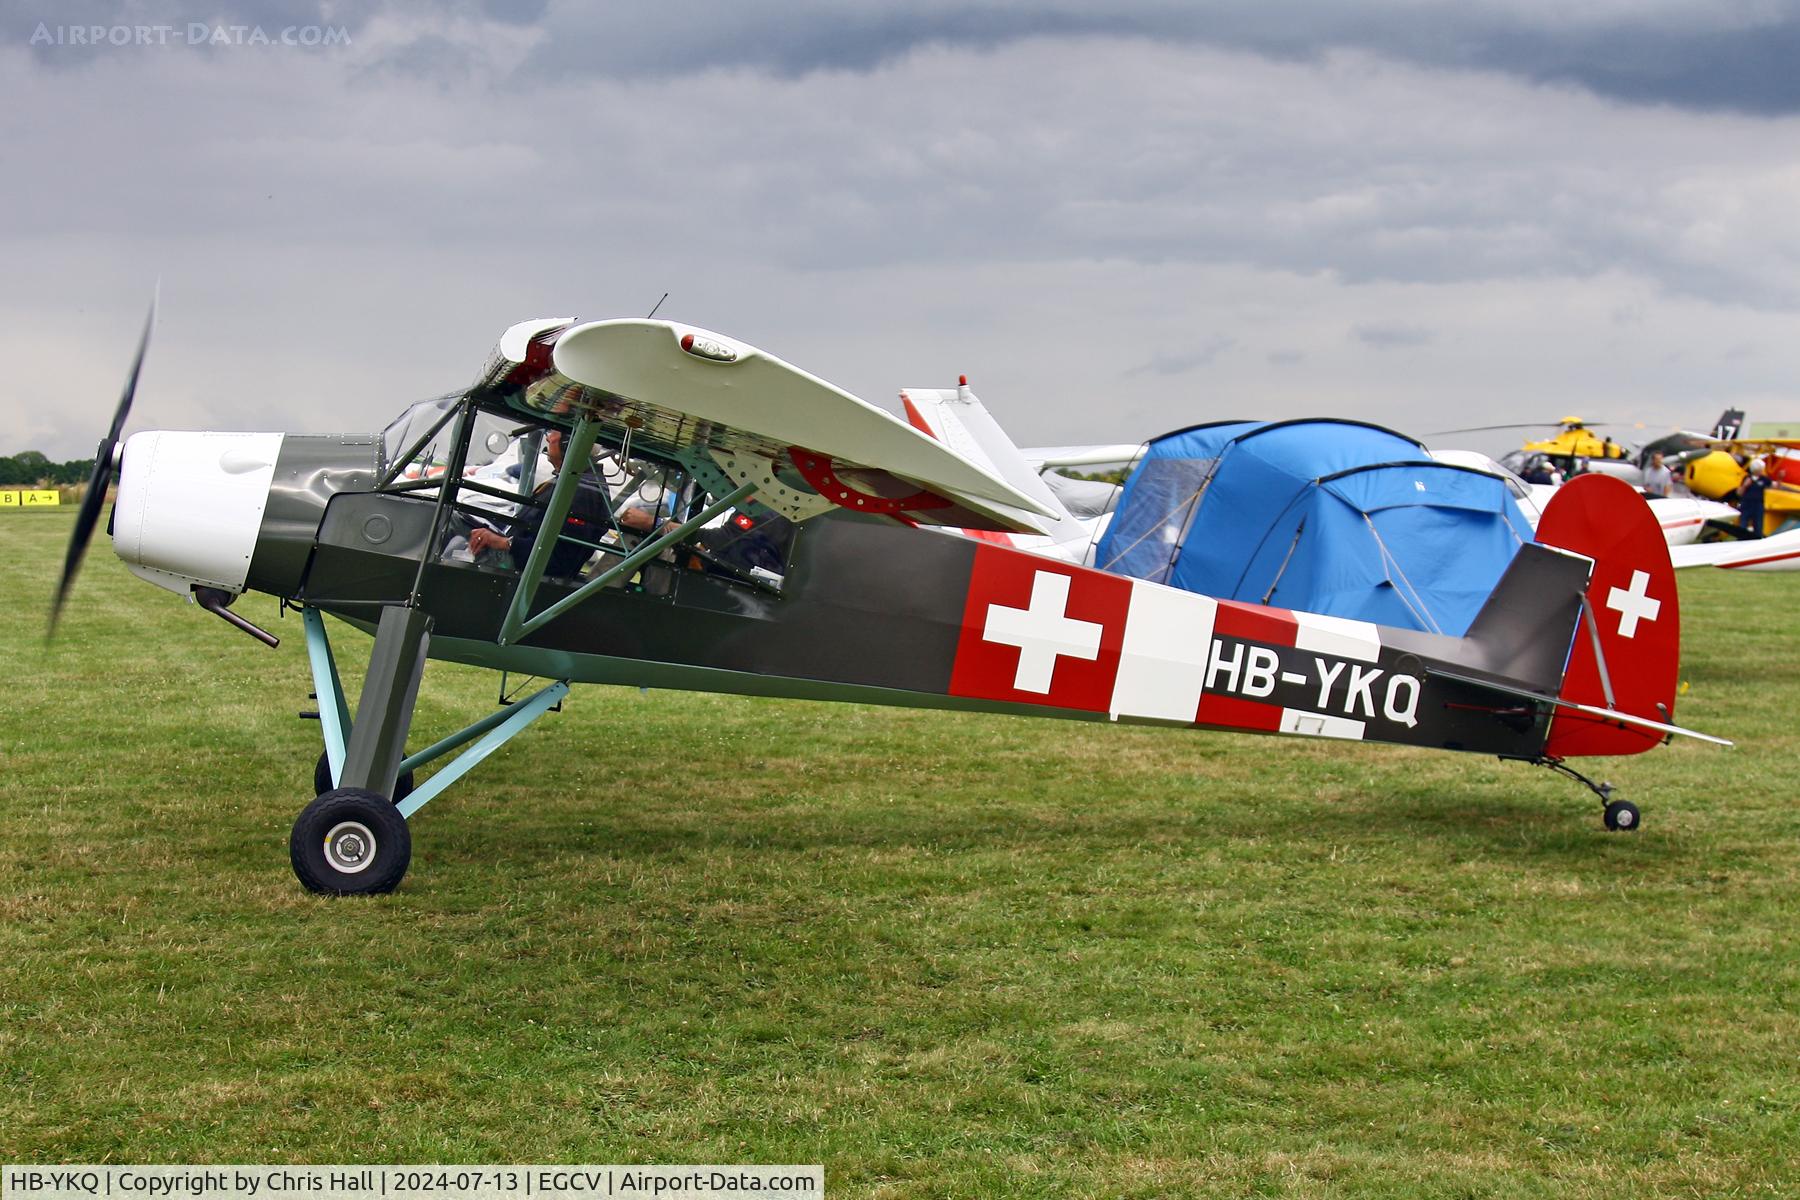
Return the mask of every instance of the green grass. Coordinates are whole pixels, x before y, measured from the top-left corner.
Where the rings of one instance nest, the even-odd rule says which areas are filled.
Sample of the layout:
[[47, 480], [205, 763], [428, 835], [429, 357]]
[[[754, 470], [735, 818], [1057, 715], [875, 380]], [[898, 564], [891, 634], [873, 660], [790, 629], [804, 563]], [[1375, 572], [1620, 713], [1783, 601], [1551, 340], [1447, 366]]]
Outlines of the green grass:
[[[295, 719], [310, 687], [299, 624], [253, 596], [239, 608], [287, 639], [274, 653], [124, 572], [103, 542], [89, 558], [55, 648], [40, 637], [69, 516], [19, 513], [0, 520], [0, 647], [10, 673], [0, 731], [0, 1161], [823, 1161], [833, 1196], [1732, 1196], [1800, 1193], [1800, 821], [1790, 800], [1796, 765], [1795, 578], [1686, 574], [1685, 723], [1740, 739], [1732, 752], [1690, 743], [1594, 766], [1643, 807], [1642, 833], [1605, 834], [1589, 794], [1544, 772], [1476, 757], [1043, 721], [588, 688], [417, 817], [412, 872], [392, 897], [331, 901], [304, 894], [287, 866], [287, 829], [309, 795], [318, 726]], [[496, 677], [433, 663], [421, 699], [415, 743], [488, 711]], [[368, 642], [340, 627], [339, 652], [357, 676]]]

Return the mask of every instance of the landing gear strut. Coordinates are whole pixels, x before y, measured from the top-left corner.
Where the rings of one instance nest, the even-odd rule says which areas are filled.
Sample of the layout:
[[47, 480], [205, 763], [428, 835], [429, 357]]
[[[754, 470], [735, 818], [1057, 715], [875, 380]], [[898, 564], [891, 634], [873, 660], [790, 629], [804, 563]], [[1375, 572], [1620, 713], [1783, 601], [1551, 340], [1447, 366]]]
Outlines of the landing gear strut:
[[1638, 808], [1628, 800], [1614, 798], [1614, 787], [1609, 783], [1595, 781], [1570, 767], [1562, 759], [1545, 757], [1531, 760], [1535, 765], [1542, 766], [1573, 779], [1585, 786], [1599, 798], [1603, 806], [1603, 821], [1609, 832], [1636, 832], [1641, 821]]
[[[409, 819], [423, 806], [545, 713], [555, 710], [570, 688], [566, 680], [555, 680], [526, 699], [514, 701], [502, 696], [502, 708], [409, 757], [404, 750], [429, 644], [431, 620], [418, 610], [389, 607], [382, 611], [355, 721], [351, 717], [319, 610], [306, 607], [303, 614], [319, 709], [326, 745], [314, 772], [317, 795], [296, 820], [289, 843], [295, 875], [311, 891], [337, 895], [389, 892], [400, 883], [410, 861]], [[456, 756], [416, 787], [413, 771], [454, 752]], [[333, 780], [332, 760], [342, 764]]]
[[[332, 776], [329, 758], [329, 751], [321, 751], [316, 763], [313, 779], [314, 783], [315, 795], [320, 795], [333, 789], [335, 785]], [[392, 799], [397, 805], [414, 791], [415, 782], [413, 772], [403, 769], [397, 778]]]

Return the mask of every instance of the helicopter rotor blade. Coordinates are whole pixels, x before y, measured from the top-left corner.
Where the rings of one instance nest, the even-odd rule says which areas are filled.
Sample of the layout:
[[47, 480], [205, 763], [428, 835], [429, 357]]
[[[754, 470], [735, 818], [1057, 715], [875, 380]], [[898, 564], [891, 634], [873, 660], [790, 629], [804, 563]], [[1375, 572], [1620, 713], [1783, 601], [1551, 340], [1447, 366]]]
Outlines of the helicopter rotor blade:
[[[1424, 436], [1431, 437], [1498, 431], [1552, 429], [1566, 428], [1566, 421], [1534, 421], [1435, 431]], [[1588, 429], [1616, 427], [1626, 423], [1621, 422], [1583, 421], [1578, 427]], [[1633, 427], [1640, 428], [1644, 427], [1639, 424]]]
[[129, 416], [157, 309], [157, 300], [154, 295], [120, 401], [114, 412], [109, 431], [96, 450], [95, 460], [66, 551], [64, 565], [51, 608], [46, 638], [53, 637], [64, 605], [98, 522], [106, 491], [112, 480], [121, 433]]
[[1435, 431], [1424, 436], [1431, 437], [1483, 432], [1541, 428], [1556, 424], [1552, 422], [1525, 422]]

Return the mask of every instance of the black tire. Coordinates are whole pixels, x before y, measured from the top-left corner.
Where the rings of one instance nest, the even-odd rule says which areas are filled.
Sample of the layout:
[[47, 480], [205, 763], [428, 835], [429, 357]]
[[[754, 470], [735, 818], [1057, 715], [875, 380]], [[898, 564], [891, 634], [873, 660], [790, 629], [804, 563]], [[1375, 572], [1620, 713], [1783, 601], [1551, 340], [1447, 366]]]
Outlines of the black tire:
[[[322, 750], [315, 767], [314, 779], [315, 787], [315, 795], [321, 795], [333, 789], [328, 753]], [[400, 775], [396, 784], [393, 800], [396, 804], [405, 799], [414, 789], [414, 772], [408, 771]]]
[[1606, 829], [1616, 832], [1623, 831], [1636, 833], [1641, 821], [1639, 812], [1635, 805], [1625, 800], [1615, 800], [1607, 803], [1604, 810], [1604, 821]]
[[296, 877], [311, 892], [334, 895], [390, 893], [398, 886], [410, 863], [410, 834], [406, 820], [386, 796], [358, 789], [335, 789], [318, 796], [299, 815], [290, 835], [290, 857]]

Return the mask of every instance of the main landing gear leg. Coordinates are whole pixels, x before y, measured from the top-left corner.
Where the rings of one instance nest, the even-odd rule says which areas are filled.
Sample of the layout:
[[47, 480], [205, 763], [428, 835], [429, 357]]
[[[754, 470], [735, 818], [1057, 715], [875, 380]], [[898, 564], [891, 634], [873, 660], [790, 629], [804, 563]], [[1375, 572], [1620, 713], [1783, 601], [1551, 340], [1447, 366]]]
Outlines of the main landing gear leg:
[[[342, 763], [334, 788], [317, 796], [298, 817], [290, 837], [290, 856], [297, 878], [311, 891], [337, 894], [361, 894], [393, 891], [410, 862], [410, 832], [393, 799], [428, 648], [431, 617], [417, 608], [383, 608], [355, 720], [343, 742]], [[321, 715], [337, 718], [326, 725], [328, 766], [336, 733], [343, 738], [342, 690], [320, 627], [316, 645], [309, 615], [309, 647], [313, 648], [314, 683], [319, 684]]]
[[1545, 757], [1531, 760], [1535, 765], [1540, 765], [1573, 779], [1585, 786], [1599, 798], [1603, 806], [1603, 818], [1606, 829], [1616, 832], [1636, 832], [1641, 822], [1639, 811], [1631, 801], [1614, 798], [1614, 788], [1608, 783], [1595, 781], [1570, 767], [1562, 759]]
[[[429, 643], [430, 619], [408, 609], [386, 609], [380, 623], [356, 721], [351, 721], [320, 613], [308, 608], [303, 613], [326, 747], [320, 766], [319, 794], [297, 819], [289, 843], [295, 875], [311, 891], [342, 895], [393, 891], [403, 877], [410, 859], [409, 818], [480, 762], [546, 713], [556, 711], [570, 684], [556, 679], [523, 701], [501, 700], [502, 707], [413, 755], [401, 759]], [[413, 771], [453, 753], [457, 754], [414, 790]]]

